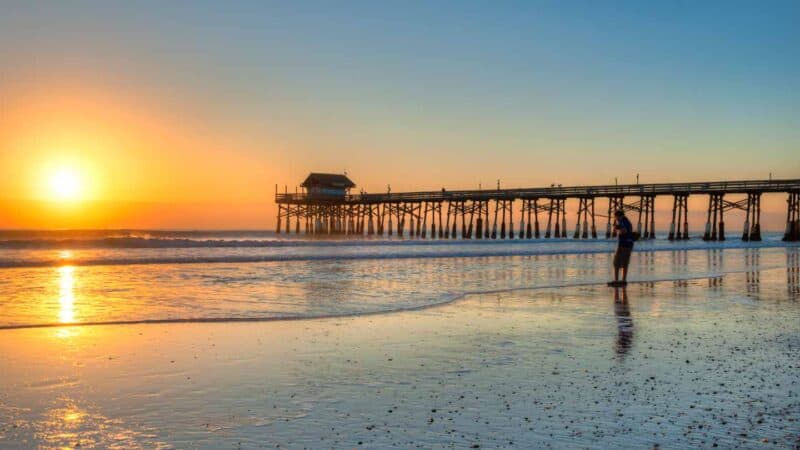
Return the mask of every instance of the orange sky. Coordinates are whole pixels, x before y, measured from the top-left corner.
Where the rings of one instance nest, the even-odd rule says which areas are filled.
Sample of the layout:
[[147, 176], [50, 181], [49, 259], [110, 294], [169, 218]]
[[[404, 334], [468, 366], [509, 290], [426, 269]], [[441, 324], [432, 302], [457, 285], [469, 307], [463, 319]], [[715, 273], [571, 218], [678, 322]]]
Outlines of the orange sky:
[[[693, 5], [691, 9], [660, 6], [541, 3], [447, 5], [435, 3], [373, 3], [351, 6], [297, 2], [284, 4], [219, 2], [198, 7], [195, 3], [137, 3], [10, 2], [0, 16], [0, 228], [273, 228], [275, 219], [274, 185], [297, 186], [310, 171], [349, 173], [358, 186], [371, 192], [425, 190], [491, 187], [501, 178], [504, 187], [619, 183], [654, 182], [800, 177], [799, 59], [795, 57], [798, 34], [796, 5]], [[76, 173], [81, 188], [77, 200], [54, 202], [53, 173]], [[785, 205], [783, 197], [769, 197], [763, 205], [779, 230]]]
[[[0, 31], [0, 228], [272, 228], [275, 222], [274, 185], [288, 185], [291, 191], [310, 171], [348, 173], [358, 186], [370, 192], [421, 190], [491, 188], [500, 178], [504, 187], [633, 183], [639, 173], [641, 183], [737, 179], [800, 178], [798, 95], [797, 29], [794, 13], [773, 9], [731, 8], [727, 15], [710, 6], [686, 9], [589, 5], [565, 7], [536, 3], [440, 9], [433, 4], [361, 4], [356, 15], [347, 8], [297, 2], [290, 5], [217, 3], [212, 5], [103, 3], [86, 7], [63, 2], [46, 4], [22, 2], [2, 8]], [[65, 201], [53, 188], [55, 173], [76, 174], [80, 187], [77, 198]], [[781, 229], [785, 198], [772, 195], [763, 202], [770, 228]], [[755, 20], [762, 24], [759, 33], [742, 34]], [[696, 198], [691, 206], [702, 211], [704, 199]]]
[[[459, 159], [449, 148], [425, 158], [406, 157], [395, 142], [387, 142], [384, 150], [360, 148], [348, 151], [341, 148], [343, 140], [301, 136], [296, 139], [273, 138], [261, 128], [252, 135], [225, 122], [215, 122], [213, 113], [192, 111], [189, 105], [174, 107], [147, 96], [75, 85], [68, 86], [25, 84], [1, 91], [5, 108], [0, 120], [0, 228], [272, 228], [275, 210], [272, 200], [275, 184], [290, 184], [290, 190], [311, 170], [341, 171], [350, 166], [353, 179], [369, 191], [385, 190], [385, 183], [391, 181], [394, 191], [447, 188], [493, 187], [496, 178], [507, 171], [504, 186], [546, 185], [551, 180], [567, 183], [612, 183], [613, 173], [601, 164], [595, 171], [590, 158], [585, 165], [573, 158], [540, 153], [541, 163], [523, 171], [500, 152]], [[58, 201], [50, 190], [49, 179], [55, 169], [67, 167], [81, 174], [81, 197], [74, 201]], [[683, 173], [667, 173], [652, 167], [642, 171], [642, 181], [681, 181], [704, 178], [701, 173], [688, 167]], [[772, 196], [765, 201], [766, 225], [780, 230], [784, 199]], [[759, 170], [733, 170], [724, 164], [720, 170], [704, 170], [709, 178], [763, 178]], [[696, 199], [692, 202], [701, 211], [704, 200]], [[632, 182], [633, 174], [619, 181]], [[775, 175], [791, 175], [788, 169]]]
[[[268, 136], [241, 136], [224, 125], [203, 127], [202, 120], [213, 120], [177, 109], [172, 110], [147, 97], [95, 90], [38, 86], [34, 89], [3, 97], [6, 107], [0, 119], [0, 193], [0, 228], [267, 228], [274, 226], [273, 185], [298, 183], [309, 170], [345, 170], [335, 166], [335, 155], [320, 151], [318, 165], [313, 162], [315, 156], [304, 148], [309, 139], [298, 139], [299, 143], [271, 141]], [[393, 182], [393, 190], [437, 189], [441, 184], [452, 188], [494, 185], [494, 176], [505, 166], [513, 166], [513, 162], [498, 158], [471, 157], [449, 163], [439, 154], [411, 163], [420, 169], [406, 176], [410, 161], [391, 143], [385, 151], [349, 160], [362, 169], [351, 176], [372, 192], [385, 189], [384, 180]], [[81, 175], [81, 197], [76, 201], [59, 201], [54, 198], [47, 181], [54, 168], [69, 167]], [[570, 170], [574, 160], [556, 158], [555, 165], [562, 165], [563, 183], [612, 183], [611, 172], [587, 174], [587, 166], [577, 164]], [[546, 185], [549, 178], [533, 168], [527, 175], [511, 169], [506, 186]], [[770, 197], [765, 203], [768, 224], [780, 230], [783, 199]], [[644, 171], [643, 181], [685, 180], [650, 168]], [[376, 165], [375, 171], [364, 171], [364, 160]], [[725, 178], [725, 173], [711, 171], [710, 178]], [[743, 170], [733, 176], [760, 175]], [[693, 201], [699, 211], [704, 207], [702, 199]], [[486, 181], [480, 178], [481, 167], [487, 171]], [[699, 179], [698, 174], [688, 173], [688, 178]]]
[[[2, 228], [187, 227], [257, 227], [266, 220], [265, 208], [275, 187], [268, 189], [275, 176], [263, 157], [255, 158], [241, 151], [242, 145], [209, 129], [205, 129], [176, 113], [152, 107], [140, 98], [101, 91], [78, 90], [72, 86], [65, 88], [37, 89], [33, 91], [3, 92], [4, 112], [0, 118], [0, 213]], [[50, 185], [52, 173], [65, 167], [78, 174], [81, 181], [80, 195], [76, 201], [61, 201], [55, 198]]]

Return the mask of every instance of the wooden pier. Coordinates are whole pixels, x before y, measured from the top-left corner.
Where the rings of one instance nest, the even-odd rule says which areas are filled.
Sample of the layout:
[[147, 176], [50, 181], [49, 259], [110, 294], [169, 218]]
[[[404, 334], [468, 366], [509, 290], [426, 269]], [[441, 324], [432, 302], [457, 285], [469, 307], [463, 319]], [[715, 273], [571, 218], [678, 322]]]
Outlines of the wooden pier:
[[[655, 201], [659, 197], [671, 198], [672, 213], [668, 236], [669, 240], [688, 239], [688, 197], [705, 195], [708, 199], [707, 217], [702, 239], [712, 241], [726, 240], [725, 212], [736, 209], [746, 212], [741, 235], [743, 241], [761, 241], [761, 198], [764, 193], [787, 194], [787, 219], [783, 240], [800, 241], [800, 179], [728, 181], [585, 186], [558, 186], [510, 189], [440, 191], [368, 193], [350, 193], [355, 184], [344, 175], [332, 174], [311, 174], [303, 184], [304, 193], [276, 192], [275, 200], [278, 207], [277, 232], [293, 232], [319, 236], [334, 235], [357, 236], [392, 236], [440, 239], [513, 239], [566, 238], [585, 239], [598, 237], [598, 226], [606, 225], [599, 235], [609, 238], [615, 237], [612, 224], [613, 211], [621, 209], [627, 211], [640, 239], [655, 239]], [[566, 209], [567, 199], [577, 200], [578, 209], [570, 214]], [[568, 233], [568, 218], [574, 216], [574, 233]]]

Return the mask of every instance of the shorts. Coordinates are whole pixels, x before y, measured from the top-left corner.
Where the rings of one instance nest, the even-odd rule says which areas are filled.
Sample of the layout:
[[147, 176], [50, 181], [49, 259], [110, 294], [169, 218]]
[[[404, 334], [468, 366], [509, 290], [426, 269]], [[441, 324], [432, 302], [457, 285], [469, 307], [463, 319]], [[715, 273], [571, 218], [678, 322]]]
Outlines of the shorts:
[[626, 247], [618, 246], [613, 260], [613, 266], [616, 268], [627, 268], [629, 264], [631, 255], [633, 248], [631, 247]]

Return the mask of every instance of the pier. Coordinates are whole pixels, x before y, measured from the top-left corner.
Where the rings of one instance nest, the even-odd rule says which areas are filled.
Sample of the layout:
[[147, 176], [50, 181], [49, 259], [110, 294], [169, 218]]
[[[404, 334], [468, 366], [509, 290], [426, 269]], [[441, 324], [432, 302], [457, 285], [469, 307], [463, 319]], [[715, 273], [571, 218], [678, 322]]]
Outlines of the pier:
[[[671, 240], [689, 239], [688, 222], [688, 200], [691, 195], [708, 197], [707, 217], [702, 239], [709, 241], [725, 241], [726, 234], [725, 212], [738, 209], [746, 213], [739, 237], [745, 241], [761, 241], [761, 198], [763, 194], [774, 193], [787, 195], [787, 217], [783, 241], [800, 241], [800, 179], [727, 181], [583, 186], [558, 186], [505, 189], [474, 190], [367, 193], [352, 193], [355, 184], [344, 175], [312, 173], [302, 184], [303, 192], [289, 193], [287, 188], [281, 193], [275, 187], [275, 201], [278, 207], [276, 231], [317, 236], [335, 235], [354, 236], [393, 236], [438, 239], [513, 239], [566, 238], [583, 239], [614, 236], [612, 221], [614, 210], [623, 210], [627, 212], [639, 239], [654, 239], [656, 202], [659, 197], [671, 200], [671, 220], [667, 237]], [[575, 211], [566, 211], [568, 199], [576, 200], [578, 205]], [[571, 218], [574, 228], [567, 229]]]

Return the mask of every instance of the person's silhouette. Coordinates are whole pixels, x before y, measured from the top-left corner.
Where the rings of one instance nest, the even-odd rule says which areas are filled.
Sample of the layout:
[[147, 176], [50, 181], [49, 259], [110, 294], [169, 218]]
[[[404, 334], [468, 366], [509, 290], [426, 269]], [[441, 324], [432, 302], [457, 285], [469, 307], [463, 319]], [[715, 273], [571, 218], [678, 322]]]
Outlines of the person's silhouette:
[[626, 287], [615, 287], [614, 292], [614, 310], [617, 321], [618, 333], [615, 345], [615, 350], [618, 355], [623, 356], [628, 352], [632, 345], [633, 339], [633, 322], [631, 316], [627, 295]]

